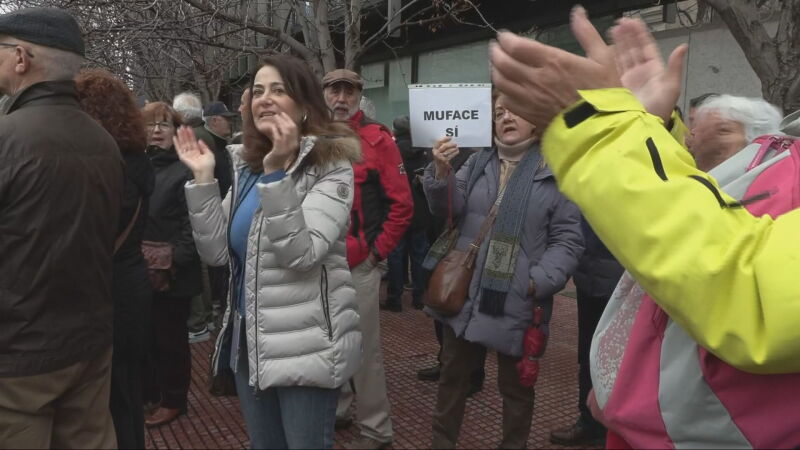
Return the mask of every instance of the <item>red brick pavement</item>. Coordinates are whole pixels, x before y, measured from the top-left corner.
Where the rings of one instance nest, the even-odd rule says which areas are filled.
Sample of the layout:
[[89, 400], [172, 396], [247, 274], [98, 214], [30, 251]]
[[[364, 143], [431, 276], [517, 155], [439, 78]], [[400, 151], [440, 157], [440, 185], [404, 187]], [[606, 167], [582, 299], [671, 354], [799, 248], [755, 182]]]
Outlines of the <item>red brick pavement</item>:
[[[382, 340], [395, 437], [393, 448], [428, 448], [431, 438], [431, 418], [436, 396], [436, 383], [417, 381], [416, 370], [434, 364], [438, 347], [435, 338], [431, 319], [421, 312], [411, 309], [406, 298], [403, 313], [381, 312]], [[577, 318], [573, 291], [566, 291], [556, 298], [551, 328], [551, 337], [537, 384], [535, 411], [528, 448], [543, 448], [552, 447], [548, 440], [550, 430], [572, 424], [577, 415]], [[193, 372], [189, 400], [188, 414], [167, 425], [146, 430], [147, 448], [242, 448], [248, 446], [248, 439], [236, 397], [212, 397], [205, 388], [212, 342], [192, 344]], [[460, 448], [496, 448], [500, 441], [502, 402], [496, 386], [497, 365], [495, 355], [491, 353], [487, 360], [487, 377], [484, 390], [469, 399], [459, 441]], [[335, 434], [337, 447], [353, 438], [357, 430], [355, 426]]]

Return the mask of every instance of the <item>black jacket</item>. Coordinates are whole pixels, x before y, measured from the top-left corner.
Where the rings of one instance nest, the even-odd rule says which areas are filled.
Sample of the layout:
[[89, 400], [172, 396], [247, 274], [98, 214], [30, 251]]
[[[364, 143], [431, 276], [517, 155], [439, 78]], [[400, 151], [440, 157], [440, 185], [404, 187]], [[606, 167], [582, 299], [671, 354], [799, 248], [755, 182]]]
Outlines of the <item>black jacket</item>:
[[198, 294], [202, 291], [200, 261], [195, 247], [185, 199], [184, 186], [188, 180], [193, 179], [191, 172], [179, 159], [174, 149], [164, 150], [151, 145], [146, 151], [155, 170], [155, 188], [150, 199], [147, 227], [144, 232], [144, 240], [170, 243], [173, 247], [173, 268], [175, 269], [168, 294], [175, 297], [190, 297]]
[[[114, 256], [113, 265], [113, 283], [112, 288], [114, 303], [114, 357], [141, 358], [144, 354], [146, 331], [150, 323], [151, 290], [145, 262], [141, 250], [141, 242], [148, 219], [149, 199], [154, 189], [155, 173], [147, 155], [142, 152], [127, 152], [123, 154], [125, 179], [118, 235], [122, 234], [136, 215], [135, 222], [129, 234]], [[139, 213], [135, 212], [139, 204]]]
[[7, 115], [0, 117], [0, 264], [0, 377], [27, 376], [52, 372], [80, 362], [96, 359], [112, 346], [112, 253], [118, 226], [123, 179], [121, 158], [115, 141], [101, 126], [81, 109], [77, 100], [74, 81], [39, 82], [25, 89], [6, 104]]
[[607, 301], [610, 297], [624, 271], [622, 267], [591, 228], [586, 219], [582, 217], [582, 228], [585, 244], [585, 251], [579, 260], [579, 264], [573, 278], [576, 288], [594, 298], [602, 298]]
[[396, 130], [395, 139], [396, 143], [400, 151], [404, 166], [410, 184], [414, 205], [414, 212], [412, 222], [408, 230], [416, 232], [428, 230], [432, 223], [432, 219], [421, 181], [422, 173], [431, 159], [428, 154], [429, 150], [421, 147], [412, 147], [410, 132]]
[[233, 178], [233, 169], [230, 155], [227, 150], [228, 140], [216, 135], [212, 133], [202, 125], [193, 129], [197, 138], [203, 141], [214, 153], [215, 159], [214, 177], [218, 180], [218, 185], [221, 197], [225, 198], [231, 186]]

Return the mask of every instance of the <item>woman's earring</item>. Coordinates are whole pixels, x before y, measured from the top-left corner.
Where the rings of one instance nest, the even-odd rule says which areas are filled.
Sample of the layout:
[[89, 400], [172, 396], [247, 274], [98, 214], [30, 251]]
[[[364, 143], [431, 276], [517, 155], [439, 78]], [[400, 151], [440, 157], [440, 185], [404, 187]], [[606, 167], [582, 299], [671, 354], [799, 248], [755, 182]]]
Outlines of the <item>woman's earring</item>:
[[304, 113], [303, 117], [302, 118], [302, 123], [305, 123], [307, 119], [307, 113]]

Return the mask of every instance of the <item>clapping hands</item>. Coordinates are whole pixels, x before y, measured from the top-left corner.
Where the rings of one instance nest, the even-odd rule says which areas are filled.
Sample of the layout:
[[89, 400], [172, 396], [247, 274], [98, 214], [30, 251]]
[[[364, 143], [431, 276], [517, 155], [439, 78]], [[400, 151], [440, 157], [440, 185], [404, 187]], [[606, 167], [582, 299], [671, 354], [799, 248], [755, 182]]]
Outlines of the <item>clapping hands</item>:
[[617, 87], [626, 87], [638, 98], [648, 112], [668, 120], [680, 93], [683, 62], [688, 47], [681, 45], [673, 52], [666, 67], [655, 42], [644, 23], [637, 19], [621, 18], [611, 31], [615, 46], [608, 46], [591, 23], [582, 7], [573, 8], [570, 24], [573, 33], [587, 55], [583, 57], [505, 32], [499, 34], [497, 41], [490, 49], [493, 81], [501, 92], [505, 93], [511, 110], [541, 129], [545, 129], [556, 115], [579, 99], [577, 90]]

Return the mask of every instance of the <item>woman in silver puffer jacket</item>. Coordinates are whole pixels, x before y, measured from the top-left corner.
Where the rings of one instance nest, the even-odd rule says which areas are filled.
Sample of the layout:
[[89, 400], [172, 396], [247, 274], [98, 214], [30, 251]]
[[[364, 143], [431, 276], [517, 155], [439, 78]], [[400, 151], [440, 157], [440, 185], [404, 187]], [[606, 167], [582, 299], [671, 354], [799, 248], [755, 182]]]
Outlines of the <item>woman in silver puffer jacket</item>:
[[293, 57], [277, 55], [265, 59], [243, 101], [244, 146], [233, 148], [234, 184], [223, 201], [213, 177], [214, 155], [184, 126], [175, 141], [182, 161], [193, 171], [195, 179], [186, 185], [186, 196], [196, 244], [202, 260], [209, 265], [231, 265], [230, 300], [213, 359], [214, 375], [233, 369], [252, 448], [332, 448], [336, 404], [340, 386], [350, 378], [360, 363], [361, 338], [355, 295], [345, 255], [345, 240], [353, 194], [353, 173], [351, 163], [360, 156], [358, 139], [346, 125], [331, 122], [318, 81], [305, 64]]

